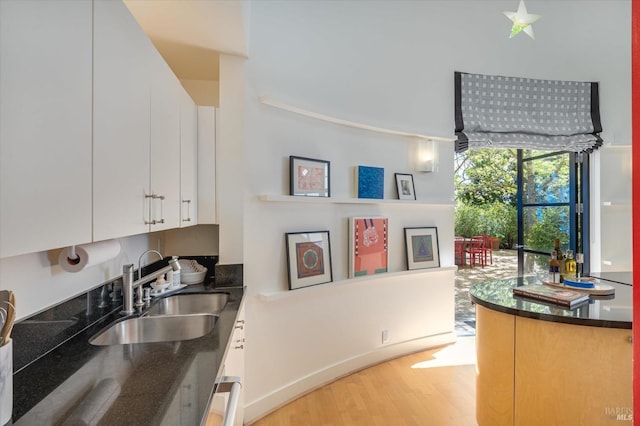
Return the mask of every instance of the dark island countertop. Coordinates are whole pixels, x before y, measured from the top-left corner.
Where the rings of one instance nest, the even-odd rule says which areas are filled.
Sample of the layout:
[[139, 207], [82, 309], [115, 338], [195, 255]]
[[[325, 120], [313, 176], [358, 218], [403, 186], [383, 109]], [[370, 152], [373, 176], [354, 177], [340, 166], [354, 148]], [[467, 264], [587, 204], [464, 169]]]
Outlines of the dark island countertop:
[[469, 293], [472, 301], [477, 304], [493, 310], [514, 315], [547, 321], [589, 326], [628, 329], [632, 329], [632, 286], [612, 281], [602, 281], [613, 286], [615, 290], [614, 296], [601, 296], [591, 295], [589, 302], [572, 309], [566, 309], [560, 306], [515, 296], [512, 292], [512, 287], [530, 284], [541, 284], [540, 276], [525, 276], [493, 281], [478, 284], [471, 288]]
[[221, 292], [229, 293], [228, 302], [218, 319], [213, 331], [202, 337], [186, 341], [104, 346], [94, 346], [89, 343], [90, 338], [117, 319], [122, 318], [119, 305], [102, 312], [99, 320], [90, 322], [84, 312], [79, 322], [77, 314], [73, 319], [46, 319], [48, 328], [65, 325], [62, 321], [75, 321], [77, 330], [60, 345], [44, 353], [34, 360], [22, 365], [20, 348], [28, 347], [30, 351], [37, 349], [39, 342], [29, 340], [30, 327], [42, 327], [38, 320], [36, 325], [33, 319], [15, 325], [17, 331], [14, 341], [14, 394], [13, 425], [53, 424], [90, 424], [85, 420], [90, 418], [97, 424], [113, 425], [118, 424], [152, 425], [175, 424], [199, 424], [205, 421], [214, 387], [243, 297], [243, 287], [215, 287], [209, 283], [189, 286], [171, 294]]

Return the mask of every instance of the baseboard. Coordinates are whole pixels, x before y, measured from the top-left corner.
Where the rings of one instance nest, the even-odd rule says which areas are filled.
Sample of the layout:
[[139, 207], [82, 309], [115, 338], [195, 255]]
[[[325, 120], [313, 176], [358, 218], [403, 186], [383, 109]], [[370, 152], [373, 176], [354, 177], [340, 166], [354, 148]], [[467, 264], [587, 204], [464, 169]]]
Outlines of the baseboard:
[[255, 400], [246, 403], [244, 410], [244, 424], [248, 425], [256, 421], [292, 401], [316, 389], [347, 375], [376, 364], [401, 356], [452, 343], [456, 341], [456, 334], [452, 331], [381, 347], [373, 351], [350, 358], [312, 373], [277, 389]]

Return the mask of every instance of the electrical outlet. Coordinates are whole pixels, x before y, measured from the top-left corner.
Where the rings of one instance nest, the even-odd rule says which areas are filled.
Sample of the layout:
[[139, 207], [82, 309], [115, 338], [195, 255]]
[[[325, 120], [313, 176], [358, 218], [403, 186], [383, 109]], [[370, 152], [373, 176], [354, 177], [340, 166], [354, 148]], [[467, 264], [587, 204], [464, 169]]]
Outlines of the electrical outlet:
[[389, 339], [389, 333], [387, 329], [383, 329], [385, 330], [382, 330], [382, 344], [384, 344], [388, 343]]

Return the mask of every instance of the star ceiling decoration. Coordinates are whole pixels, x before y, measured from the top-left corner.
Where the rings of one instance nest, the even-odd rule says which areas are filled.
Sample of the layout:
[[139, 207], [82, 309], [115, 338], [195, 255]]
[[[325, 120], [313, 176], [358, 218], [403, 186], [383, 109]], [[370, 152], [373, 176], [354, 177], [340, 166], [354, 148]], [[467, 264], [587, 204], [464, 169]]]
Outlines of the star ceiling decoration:
[[512, 38], [523, 31], [533, 39], [535, 39], [532, 27], [532, 24], [542, 17], [541, 15], [531, 14], [528, 13], [525, 5], [524, 0], [520, 0], [517, 12], [511, 12], [507, 11], [503, 12], [513, 23], [511, 33], [509, 38]]

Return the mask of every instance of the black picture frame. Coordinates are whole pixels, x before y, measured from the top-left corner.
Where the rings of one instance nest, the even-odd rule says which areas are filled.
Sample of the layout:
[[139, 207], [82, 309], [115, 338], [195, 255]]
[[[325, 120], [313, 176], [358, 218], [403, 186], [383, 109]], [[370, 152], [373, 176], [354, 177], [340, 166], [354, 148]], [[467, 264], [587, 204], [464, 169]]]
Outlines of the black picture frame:
[[399, 173], [395, 173], [396, 187], [397, 191], [398, 199], [403, 200], [416, 200], [415, 187], [413, 178], [413, 174]]
[[330, 161], [294, 156], [289, 156], [290, 174], [290, 195], [295, 196], [322, 197], [330, 197]]
[[332, 270], [330, 235], [328, 230], [323, 231], [291, 232], [285, 234], [287, 266], [289, 290], [293, 290], [310, 286], [328, 283], [333, 281]]
[[440, 267], [439, 245], [438, 238], [437, 227], [404, 227], [405, 235], [407, 270], [423, 269]]

